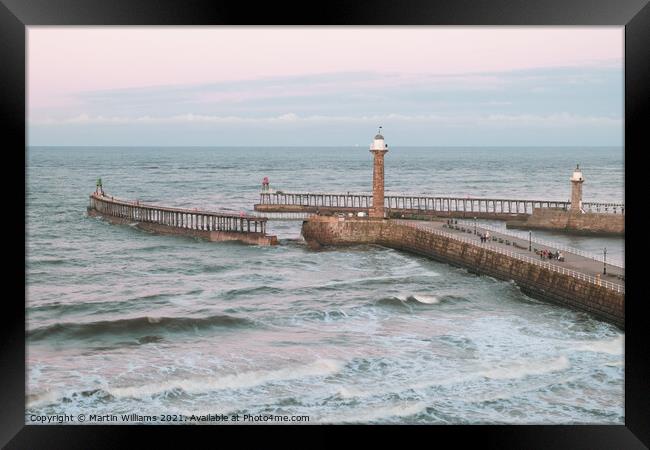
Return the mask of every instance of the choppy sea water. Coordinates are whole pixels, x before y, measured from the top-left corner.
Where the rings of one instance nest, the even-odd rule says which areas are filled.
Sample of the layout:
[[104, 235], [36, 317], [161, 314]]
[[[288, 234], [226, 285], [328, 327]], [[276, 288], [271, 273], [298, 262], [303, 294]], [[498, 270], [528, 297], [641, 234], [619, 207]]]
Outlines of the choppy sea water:
[[[50, 414], [173, 414], [308, 415], [311, 423], [624, 423], [624, 334], [616, 328], [582, 313], [528, 298], [516, 285], [376, 245], [311, 252], [300, 238], [300, 222], [272, 222], [269, 231], [281, 237], [279, 246], [266, 248], [150, 234], [128, 226], [115, 226], [84, 214], [97, 177], [102, 177], [107, 193], [120, 197], [168, 205], [251, 211], [263, 176], [270, 176], [272, 188], [287, 191], [368, 192], [372, 176], [371, 155], [363, 148], [29, 148], [27, 154], [27, 369], [26, 416]], [[623, 150], [614, 148], [392, 148], [386, 157], [386, 191], [433, 195], [464, 195], [567, 200], [570, 194], [569, 177], [577, 162], [585, 173], [584, 200], [623, 202]], [[608, 258], [623, 258], [623, 239], [578, 237], [545, 233], [542, 237], [594, 252], [607, 246]]]

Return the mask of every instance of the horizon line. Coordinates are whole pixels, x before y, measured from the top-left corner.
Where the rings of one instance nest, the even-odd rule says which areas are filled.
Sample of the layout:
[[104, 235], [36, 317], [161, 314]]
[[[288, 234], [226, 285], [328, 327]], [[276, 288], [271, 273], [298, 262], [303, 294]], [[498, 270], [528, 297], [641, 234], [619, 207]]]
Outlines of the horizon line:
[[[264, 148], [335, 148], [363, 147], [358, 144], [324, 145], [247, 145], [243, 144], [223, 145], [159, 145], [125, 144], [123, 145], [26, 145], [25, 148], [36, 147], [72, 147], [85, 148], [89, 147], [108, 148], [150, 147], [157, 148], [243, 148], [247, 147]], [[624, 148], [624, 144], [598, 145], [590, 145], [586, 144], [576, 145], [524, 145], [519, 145], [401, 145], [389, 147], [389, 150], [396, 147], [401, 148], [482, 148], [518, 147], [529, 148], [562, 148], [573, 147], [578, 148], [582, 147], [593, 148], [608, 148], [619, 147]]]

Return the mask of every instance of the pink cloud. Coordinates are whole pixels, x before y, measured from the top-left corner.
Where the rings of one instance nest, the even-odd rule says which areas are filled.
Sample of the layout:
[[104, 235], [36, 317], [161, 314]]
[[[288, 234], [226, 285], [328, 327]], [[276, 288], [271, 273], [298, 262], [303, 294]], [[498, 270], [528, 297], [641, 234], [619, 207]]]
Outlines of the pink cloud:
[[281, 76], [358, 71], [401, 74], [405, 76], [457, 74], [558, 66], [615, 63], [623, 59], [623, 27], [285, 27], [28, 27], [28, 92], [30, 108], [53, 108], [73, 105], [73, 94], [81, 91], [181, 84], [204, 83]]

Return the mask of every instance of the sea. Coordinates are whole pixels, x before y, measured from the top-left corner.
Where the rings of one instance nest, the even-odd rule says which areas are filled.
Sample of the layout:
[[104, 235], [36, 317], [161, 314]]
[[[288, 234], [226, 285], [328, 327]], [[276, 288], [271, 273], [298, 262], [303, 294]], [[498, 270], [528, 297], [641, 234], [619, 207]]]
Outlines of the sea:
[[[278, 235], [279, 246], [265, 247], [152, 234], [128, 225], [113, 225], [85, 213], [99, 176], [108, 195], [162, 205], [251, 213], [266, 175], [273, 191], [370, 193], [373, 161], [367, 147], [28, 147], [26, 151], [26, 423], [43, 423], [45, 416], [70, 415], [69, 423], [225, 424], [287, 424], [353, 423], [390, 424], [624, 424], [624, 331], [587, 314], [528, 297], [512, 282], [472, 274], [461, 268], [375, 245], [310, 250], [300, 235], [301, 221], [269, 221], [268, 233]], [[584, 173], [583, 201], [624, 202], [624, 151], [613, 147], [393, 147], [385, 157], [386, 193], [556, 200], [569, 200], [571, 174], [577, 163]], [[560, 233], [536, 232], [532, 235], [600, 255], [606, 247], [608, 261], [624, 262], [624, 237], [568, 236]]]

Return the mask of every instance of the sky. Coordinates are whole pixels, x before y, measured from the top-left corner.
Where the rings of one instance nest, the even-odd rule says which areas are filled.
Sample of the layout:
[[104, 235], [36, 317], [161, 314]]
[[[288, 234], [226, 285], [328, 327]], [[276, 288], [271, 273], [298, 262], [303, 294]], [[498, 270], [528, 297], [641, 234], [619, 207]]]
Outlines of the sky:
[[390, 146], [623, 146], [623, 77], [624, 27], [439, 27], [427, 26], [353, 27], [56, 27], [30, 26], [27, 30], [28, 145], [36, 146], [333, 146], [368, 145], [380, 124]]

